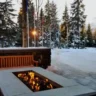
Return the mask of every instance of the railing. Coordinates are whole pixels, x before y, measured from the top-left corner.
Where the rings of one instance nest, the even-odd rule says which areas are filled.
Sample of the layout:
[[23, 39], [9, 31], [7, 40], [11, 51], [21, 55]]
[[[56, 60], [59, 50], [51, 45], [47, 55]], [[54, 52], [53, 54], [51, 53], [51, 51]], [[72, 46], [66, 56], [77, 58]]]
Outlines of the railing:
[[34, 61], [35, 63], [37, 62], [32, 59], [34, 59], [33, 56], [34, 55], [20, 55], [18, 56], [0, 56], [0, 68], [4, 68], [13, 67], [26, 66], [30, 66], [34, 64]]

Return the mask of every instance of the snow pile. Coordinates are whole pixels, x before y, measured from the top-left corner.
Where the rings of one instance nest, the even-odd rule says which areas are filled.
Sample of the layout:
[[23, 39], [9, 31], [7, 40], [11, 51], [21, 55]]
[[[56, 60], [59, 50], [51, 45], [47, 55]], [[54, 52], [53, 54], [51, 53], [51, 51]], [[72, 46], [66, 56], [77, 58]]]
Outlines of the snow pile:
[[96, 49], [94, 48], [90, 48], [85, 49], [54, 49], [52, 50], [51, 61], [51, 66], [50, 66], [46, 69], [55, 73], [65, 77], [69, 79], [73, 79], [78, 83], [85, 86], [89, 86], [88, 87], [93, 89], [96, 90]]

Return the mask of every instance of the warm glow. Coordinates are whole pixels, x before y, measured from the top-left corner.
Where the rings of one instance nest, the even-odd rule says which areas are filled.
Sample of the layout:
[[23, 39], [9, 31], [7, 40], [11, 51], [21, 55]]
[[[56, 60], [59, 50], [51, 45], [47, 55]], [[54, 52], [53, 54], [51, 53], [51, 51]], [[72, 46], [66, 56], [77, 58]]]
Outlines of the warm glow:
[[32, 72], [28, 72], [29, 75], [31, 79], [34, 79], [34, 73]]
[[35, 29], [32, 33], [34, 36], [38, 33], [36, 31]]
[[26, 76], [24, 76], [24, 81], [28, 81], [28, 77]]
[[50, 83], [50, 88], [53, 89], [52, 83], [51, 85]]
[[34, 92], [36, 92], [46, 90], [52, 89], [56, 88], [56, 86], [52, 84], [48, 78], [43, 78], [40, 76], [35, 74], [37, 73], [30, 71], [26, 72], [22, 72], [21, 74], [21, 72], [15, 75], [26, 85]]
[[21, 72], [19, 75], [18, 73], [18, 77], [21, 77], [22, 76]]

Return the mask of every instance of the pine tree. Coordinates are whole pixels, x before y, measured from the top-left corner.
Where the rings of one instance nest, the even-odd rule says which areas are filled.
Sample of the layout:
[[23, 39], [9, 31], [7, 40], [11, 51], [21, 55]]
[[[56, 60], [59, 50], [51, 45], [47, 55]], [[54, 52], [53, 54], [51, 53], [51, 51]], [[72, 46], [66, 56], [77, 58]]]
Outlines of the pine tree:
[[84, 24], [83, 26], [80, 33], [80, 45], [83, 49], [86, 45], [86, 32]]
[[75, 47], [79, 47], [80, 45], [79, 46], [80, 40], [80, 33], [81, 29], [85, 23], [86, 16], [84, 14], [85, 9], [83, 8], [85, 7], [83, 3], [83, 0], [74, 0], [74, 1], [71, 6], [71, 15], [70, 22], [70, 26], [71, 30], [70, 28], [70, 33], [71, 37], [70, 35], [71, 41], [71, 43], [75, 44]]
[[[30, 30], [33, 30], [34, 28], [34, 16], [35, 12], [33, 11], [35, 11], [33, 2], [29, 2], [29, 11], [28, 9], [29, 15], [29, 26]], [[30, 1], [31, 0], [29, 0], [29, 1]]]
[[39, 40], [39, 46], [43, 46], [43, 43], [44, 39], [43, 41], [44, 37], [43, 35], [44, 33], [44, 13], [42, 8], [41, 7], [40, 14], [40, 27], [39, 31], [40, 29]]
[[69, 17], [67, 5], [65, 5], [65, 9], [63, 15], [63, 23], [61, 25], [61, 38], [63, 38], [63, 40], [67, 43], [68, 43], [68, 39], [69, 29]]
[[16, 35], [17, 39], [16, 41], [17, 41], [15, 45], [15, 46], [19, 47], [17, 46], [21, 47], [22, 45], [22, 33], [23, 23], [22, 14], [23, 16], [22, 8], [20, 8], [20, 12], [19, 12], [17, 20], [17, 26], [18, 24], [17, 28], [18, 32]]
[[96, 47], [96, 28], [93, 34], [93, 41], [94, 47]]
[[12, 20], [13, 17], [17, 15], [13, 14], [14, 10], [15, 11], [12, 7], [12, 0], [6, 0], [6, 2], [0, 2], [0, 12], [1, 10], [0, 14], [3, 16], [1, 16], [2, 18], [1, 19], [2, 23], [0, 27], [0, 37], [1, 41], [0, 44], [1, 42], [1, 47], [14, 46], [16, 38], [15, 33], [16, 35], [16, 25]]
[[35, 26], [34, 21], [35, 23], [34, 18], [35, 12], [34, 3], [29, 0], [29, 6], [28, 10], [29, 16], [29, 25], [30, 37], [30, 45], [28, 46], [34, 46], [32, 44], [32, 40], [34, 43], [34, 39], [33, 41], [34, 37], [33, 35], [32, 37], [32, 31], [34, 30]]
[[50, 16], [51, 12], [50, 14], [51, 9], [49, 0], [47, 0], [47, 2], [45, 6], [45, 14], [44, 12], [45, 16], [45, 20], [44, 31], [44, 36], [43, 34], [44, 38], [44, 46], [49, 47], [50, 47], [50, 30], [51, 20]]
[[88, 47], [92, 47], [93, 43], [92, 32], [90, 24], [88, 24], [87, 35], [87, 45]]
[[[46, 32], [45, 32], [47, 35], [46, 36], [49, 37], [47, 39], [49, 41], [47, 42], [48, 44], [47, 45], [51, 47], [56, 47], [56, 46], [59, 46], [57, 42], [58, 42], [58, 39], [57, 39], [59, 36], [57, 37], [57, 35], [59, 30], [59, 25], [58, 25], [58, 21], [56, 16], [57, 15], [57, 12], [56, 12], [57, 8], [56, 8], [56, 4], [53, 2], [50, 3], [49, 0], [47, 1], [47, 4], [45, 5], [45, 30]], [[49, 34], [49, 35], [48, 34]], [[50, 36], [49, 36], [50, 35]], [[50, 37], [50, 38], [49, 38]]]

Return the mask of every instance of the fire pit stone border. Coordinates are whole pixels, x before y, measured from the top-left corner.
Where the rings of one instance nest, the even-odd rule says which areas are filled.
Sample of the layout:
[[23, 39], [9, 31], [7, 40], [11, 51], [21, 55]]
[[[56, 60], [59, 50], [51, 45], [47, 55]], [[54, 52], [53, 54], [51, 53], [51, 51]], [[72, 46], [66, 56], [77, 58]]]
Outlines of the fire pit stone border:
[[[95, 91], [86, 87], [85, 87], [81, 85], [80, 85], [74, 81], [63, 77], [53, 73], [42, 68], [38, 67], [30, 67], [28, 68], [19, 68], [7, 70], [0, 70], [0, 88], [1, 88], [4, 95], [5, 96], [78, 96], [76, 95], [81, 96], [94, 96], [96, 95], [91, 95], [95, 93]], [[14, 75], [12, 72], [24, 71], [28, 71], [26, 70], [32, 70], [44, 76], [57, 83], [63, 86], [64, 87], [60, 88], [49, 90], [37, 92], [33, 92], [28, 88], [15, 76]]]

